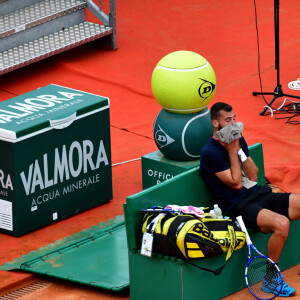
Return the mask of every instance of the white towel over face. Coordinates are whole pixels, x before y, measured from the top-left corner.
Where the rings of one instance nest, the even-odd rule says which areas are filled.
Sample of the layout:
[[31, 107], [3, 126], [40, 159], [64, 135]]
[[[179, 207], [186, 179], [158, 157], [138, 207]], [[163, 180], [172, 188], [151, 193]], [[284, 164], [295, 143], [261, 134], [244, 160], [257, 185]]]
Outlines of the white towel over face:
[[241, 138], [243, 129], [244, 129], [244, 124], [241, 122], [237, 122], [237, 123], [229, 125], [216, 132], [216, 137], [223, 142], [229, 144], [233, 141], [237, 139]]

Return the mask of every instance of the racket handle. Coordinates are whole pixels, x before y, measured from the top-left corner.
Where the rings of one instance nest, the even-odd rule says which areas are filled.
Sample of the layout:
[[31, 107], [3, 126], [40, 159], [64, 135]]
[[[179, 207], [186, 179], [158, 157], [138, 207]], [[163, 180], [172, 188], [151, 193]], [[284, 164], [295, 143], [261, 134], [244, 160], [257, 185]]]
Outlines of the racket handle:
[[248, 245], [252, 244], [252, 243], [247, 230], [242, 218], [242, 216], [239, 216], [236, 218], [240, 226], [242, 231], [246, 234], [246, 241]]

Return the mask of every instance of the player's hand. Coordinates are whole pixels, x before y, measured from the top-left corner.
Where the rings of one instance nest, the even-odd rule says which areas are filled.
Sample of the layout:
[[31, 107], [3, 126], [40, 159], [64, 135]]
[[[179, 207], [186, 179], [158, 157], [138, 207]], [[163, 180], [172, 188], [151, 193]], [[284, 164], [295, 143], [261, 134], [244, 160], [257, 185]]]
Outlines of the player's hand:
[[239, 139], [237, 139], [233, 141], [229, 144], [223, 142], [218, 139], [217, 139], [220, 144], [229, 152], [233, 152], [237, 153], [238, 152], [240, 148], [240, 144]]

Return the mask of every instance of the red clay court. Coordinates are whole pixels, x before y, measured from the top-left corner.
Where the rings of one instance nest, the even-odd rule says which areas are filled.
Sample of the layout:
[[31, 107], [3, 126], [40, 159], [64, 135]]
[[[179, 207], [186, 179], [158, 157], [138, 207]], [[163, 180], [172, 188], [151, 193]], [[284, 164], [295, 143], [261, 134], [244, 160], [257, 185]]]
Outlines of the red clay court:
[[[153, 123], [161, 108], [152, 96], [150, 81], [153, 69], [160, 59], [170, 52], [181, 50], [189, 50], [200, 54], [206, 58], [213, 67], [217, 80], [216, 94], [208, 107], [217, 101], [225, 101], [233, 105], [238, 120], [245, 123], [244, 134], [249, 144], [261, 142], [263, 146], [266, 176], [272, 183], [289, 192], [300, 193], [300, 126], [289, 124], [283, 119], [275, 119], [278, 115], [259, 116], [265, 104], [261, 96], [253, 96], [252, 91], [260, 91], [258, 68], [257, 42], [254, 5], [253, 1], [202, 1], [194, 1], [122, 0], [117, 2], [117, 50], [113, 51], [110, 46], [101, 39], [68, 51], [1, 76], [0, 85], [0, 100], [3, 101], [52, 83], [63, 86], [107, 97], [110, 99], [110, 117], [112, 164], [133, 160], [146, 154], [157, 150], [153, 137]], [[0, 264], [9, 261], [94, 225], [123, 214], [123, 205], [126, 197], [142, 190], [141, 161], [137, 160], [123, 164], [112, 166], [113, 184], [113, 198], [110, 202], [17, 238], [0, 233]], [[300, 78], [300, 22], [299, 18], [300, 2], [295, 0], [287, 0], [280, 3], [280, 79], [284, 92], [300, 96], [300, 91], [289, 89], [287, 84]], [[263, 91], [273, 91], [276, 85], [276, 77], [274, 51], [274, 2], [270, 0], [256, 0], [259, 36], [261, 74]], [[20, 299], [38, 299], [42, 296], [46, 299], [129, 299], [129, 290], [116, 294], [58, 281], [52, 281], [49, 285], [33, 298], [34, 293]], [[19, 271], [0, 271], [0, 296], [8, 293], [39, 279], [37, 275]], [[295, 288], [300, 288], [299, 265], [287, 271], [285, 280]], [[240, 293], [225, 299], [249, 299], [250, 295], [247, 290]], [[274, 103], [275, 108], [281, 105], [285, 98], [278, 98]], [[97, 22], [90, 13], [89, 19]], [[272, 96], [266, 96], [267, 101], [271, 101]], [[104, 11], [108, 9], [103, 2]], [[294, 120], [300, 121], [299, 115]]]

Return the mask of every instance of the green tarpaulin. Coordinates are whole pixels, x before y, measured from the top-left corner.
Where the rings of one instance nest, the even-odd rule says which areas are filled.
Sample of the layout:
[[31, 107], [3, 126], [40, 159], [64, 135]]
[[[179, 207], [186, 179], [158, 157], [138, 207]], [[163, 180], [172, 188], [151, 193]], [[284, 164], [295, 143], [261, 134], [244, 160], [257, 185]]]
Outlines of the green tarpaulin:
[[128, 255], [124, 217], [120, 215], [114, 219], [74, 234], [47, 246], [39, 249], [5, 264], [0, 267], [1, 270], [11, 270], [18, 269], [26, 271], [45, 275], [114, 291], [119, 291], [129, 286]]

